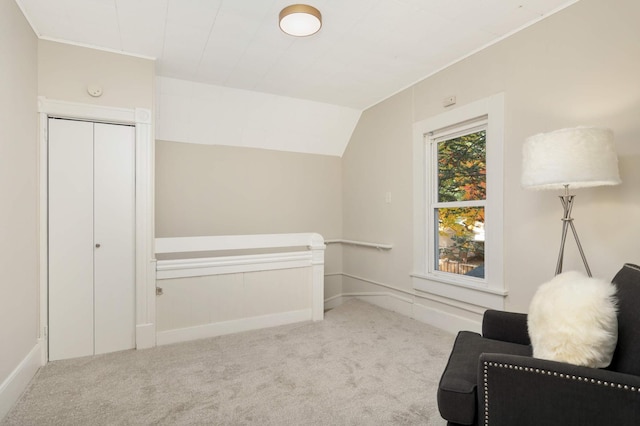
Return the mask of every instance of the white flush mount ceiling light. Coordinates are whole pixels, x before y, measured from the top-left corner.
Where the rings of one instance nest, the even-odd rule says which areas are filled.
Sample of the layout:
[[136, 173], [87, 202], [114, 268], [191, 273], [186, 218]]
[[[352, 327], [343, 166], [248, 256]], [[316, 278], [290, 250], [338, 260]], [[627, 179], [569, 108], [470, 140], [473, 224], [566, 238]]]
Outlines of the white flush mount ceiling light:
[[296, 4], [285, 7], [279, 14], [279, 25], [282, 31], [290, 35], [300, 37], [308, 36], [314, 34], [319, 31], [322, 25], [322, 18], [319, 10], [311, 6], [303, 4]]

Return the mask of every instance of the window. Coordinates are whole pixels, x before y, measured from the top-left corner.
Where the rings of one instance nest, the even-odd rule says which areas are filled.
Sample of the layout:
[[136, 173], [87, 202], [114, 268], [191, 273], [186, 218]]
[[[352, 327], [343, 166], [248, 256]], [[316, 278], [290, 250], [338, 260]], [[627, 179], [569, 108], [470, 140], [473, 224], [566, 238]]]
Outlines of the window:
[[427, 181], [431, 183], [427, 189], [428, 209], [428, 224], [433, 224], [433, 232], [429, 233], [429, 269], [484, 279], [484, 264], [486, 184], [486, 117], [474, 122], [469, 125], [465, 124], [425, 136], [428, 155], [427, 173], [432, 174]]
[[502, 191], [503, 95], [495, 96], [463, 106], [414, 124], [414, 227], [415, 231], [413, 284], [414, 289], [489, 308], [503, 309], [505, 293], [502, 280]]

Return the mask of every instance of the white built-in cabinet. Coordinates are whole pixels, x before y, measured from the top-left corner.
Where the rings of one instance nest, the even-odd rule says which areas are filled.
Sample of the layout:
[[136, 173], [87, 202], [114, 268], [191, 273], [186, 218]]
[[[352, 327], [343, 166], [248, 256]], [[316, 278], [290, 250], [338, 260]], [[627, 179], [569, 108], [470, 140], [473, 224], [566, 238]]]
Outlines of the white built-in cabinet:
[[131, 126], [51, 118], [48, 121], [48, 256], [48, 326], [49, 360], [72, 358], [135, 348], [135, 127]]

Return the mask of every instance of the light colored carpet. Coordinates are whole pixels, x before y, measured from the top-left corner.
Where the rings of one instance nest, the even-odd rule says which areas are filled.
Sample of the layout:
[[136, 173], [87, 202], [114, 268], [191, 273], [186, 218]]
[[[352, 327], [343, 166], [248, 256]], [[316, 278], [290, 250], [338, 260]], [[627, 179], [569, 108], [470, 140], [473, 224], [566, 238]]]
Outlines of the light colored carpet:
[[0, 425], [177, 425], [200, 424], [225, 425], [444, 425], [435, 405], [437, 384], [455, 336], [416, 321], [358, 300], [350, 300], [326, 314], [323, 322], [296, 324], [138, 351], [134, 350], [80, 359], [51, 362], [41, 369], [28, 389]]

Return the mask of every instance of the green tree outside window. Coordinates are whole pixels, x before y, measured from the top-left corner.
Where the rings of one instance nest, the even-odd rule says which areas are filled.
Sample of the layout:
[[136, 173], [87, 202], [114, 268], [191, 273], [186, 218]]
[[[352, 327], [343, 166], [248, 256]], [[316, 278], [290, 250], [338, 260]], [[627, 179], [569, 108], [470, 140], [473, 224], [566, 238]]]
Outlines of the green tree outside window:
[[[482, 201], [486, 200], [486, 129], [476, 132], [441, 141], [437, 145], [437, 180], [437, 203], [446, 203], [447, 207], [437, 208], [436, 216], [438, 220], [438, 247], [440, 264], [447, 262], [465, 263], [464, 267], [446, 271], [464, 274], [484, 263], [484, 205]], [[465, 202], [465, 206], [455, 207], [456, 203]]]

